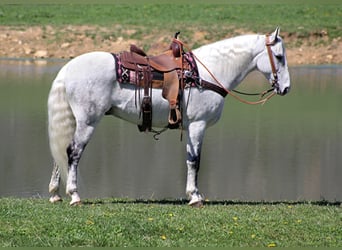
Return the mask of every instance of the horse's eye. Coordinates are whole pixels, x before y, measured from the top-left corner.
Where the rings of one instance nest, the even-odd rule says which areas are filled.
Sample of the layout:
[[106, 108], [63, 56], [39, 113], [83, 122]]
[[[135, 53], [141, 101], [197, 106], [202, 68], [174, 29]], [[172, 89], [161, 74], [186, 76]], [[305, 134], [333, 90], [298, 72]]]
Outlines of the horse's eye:
[[283, 57], [282, 55], [277, 55], [275, 56], [277, 60], [282, 61]]

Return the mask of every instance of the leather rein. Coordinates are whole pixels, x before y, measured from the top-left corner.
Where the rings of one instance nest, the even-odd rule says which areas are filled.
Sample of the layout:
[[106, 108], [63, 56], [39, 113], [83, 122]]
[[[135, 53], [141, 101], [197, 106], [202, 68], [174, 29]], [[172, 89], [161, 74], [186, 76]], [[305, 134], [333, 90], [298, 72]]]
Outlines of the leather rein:
[[[276, 94], [274, 90], [278, 85], [278, 76], [274, 61], [272, 52], [271, 48], [276, 42], [270, 42], [270, 35], [266, 35], [266, 46], [269, 59], [271, 66], [273, 78], [272, 81], [272, 88], [268, 90], [264, 91], [260, 93], [252, 93], [252, 94], [239, 91], [235, 90], [229, 90], [223, 86], [223, 85], [213, 74], [206, 66], [203, 62], [202, 62], [192, 53], [193, 57], [201, 64], [213, 79], [215, 80], [216, 84], [205, 80], [199, 79], [198, 87], [212, 90], [224, 97], [228, 94], [232, 96], [239, 101], [243, 103], [252, 105], [263, 104]], [[249, 101], [241, 98], [232, 92], [243, 95], [258, 95], [262, 98], [258, 101]], [[178, 40], [180, 43], [190, 51], [192, 51], [184, 43]], [[272, 92], [271, 94], [265, 97], [264, 96], [270, 92]]]

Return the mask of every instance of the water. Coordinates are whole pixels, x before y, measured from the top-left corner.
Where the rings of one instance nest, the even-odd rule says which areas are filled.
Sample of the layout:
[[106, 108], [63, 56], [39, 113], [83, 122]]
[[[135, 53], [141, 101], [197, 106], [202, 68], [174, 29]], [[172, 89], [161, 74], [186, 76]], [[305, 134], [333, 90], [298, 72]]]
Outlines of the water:
[[[263, 106], [249, 106], [238, 102], [232, 98], [227, 98], [223, 115], [220, 121], [207, 131], [203, 148], [199, 182], [200, 189], [208, 199], [257, 201], [292, 200], [318, 200], [341, 201], [342, 157], [342, 119], [340, 110], [342, 106], [342, 66], [291, 67], [292, 90], [289, 95], [282, 97], [276, 96]], [[180, 142], [180, 131], [168, 131], [160, 136], [160, 140], [156, 141], [149, 135], [139, 133], [136, 126], [112, 117], [105, 117], [99, 125], [80, 162], [79, 181], [81, 198], [119, 197], [160, 199], [165, 198], [184, 198], [186, 172], [185, 159], [185, 140]], [[48, 92], [53, 79], [63, 63], [59, 61], [53, 61], [41, 64], [28, 61], [0, 60], [0, 129], [1, 133], [0, 156], [0, 196], [33, 197], [48, 197], [48, 185], [52, 168], [52, 159], [48, 149], [46, 104]], [[240, 90], [256, 91], [267, 87], [263, 76], [253, 72], [240, 86]]]

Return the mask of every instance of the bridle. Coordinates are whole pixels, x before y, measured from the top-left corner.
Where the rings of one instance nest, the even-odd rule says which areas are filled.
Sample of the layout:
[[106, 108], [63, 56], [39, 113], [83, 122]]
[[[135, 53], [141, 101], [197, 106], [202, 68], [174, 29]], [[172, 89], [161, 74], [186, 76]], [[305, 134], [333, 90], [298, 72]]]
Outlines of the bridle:
[[[276, 39], [275, 40], [271, 42], [269, 40], [271, 35], [267, 34], [266, 37], [266, 46], [271, 66], [273, 78], [272, 81], [272, 88], [261, 93], [255, 94], [249, 94], [242, 92], [234, 90], [229, 90], [226, 88], [224, 86], [213, 74], [206, 66], [203, 62], [193, 54], [194, 58], [204, 67], [209, 74], [215, 81], [218, 84], [208, 83], [215, 86], [220, 87], [223, 91], [232, 96], [239, 101], [243, 103], [252, 105], [263, 104], [276, 94], [273, 90], [278, 88], [278, 76], [273, 57], [273, 54], [271, 48], [275, 43]], [[235, 92], [239, 94], [248, 95], [260, 95], [262, 99], [258, 101], [250, 101], [243, 99], [240, 97], [234, 94], [233, 92]], [[180, 43], [190, 51], [192, 50], [182, 42], [178, 40]], [[265, 97], [264, 96], [270, 92], [272, 92], [271, 94]]]
[[278, 76], [277, 71], [275, 65], [273, 54], [271, 48], [271, 46], [275, 45], [276, 39], [274, 41], [270, 42], [270, 35], [266, 35], [266, 46], [269, 59], [272, 71], [273, 78], [272, 81], [272, 87], [276, 89], [278, 89], [279, 86], [278, 81]]
[[266, 43], [265, 43], [267, 50], [268, 55], [271, 67], [273, 79], [272, 78], [271, 84], [272, 88], [269, 89], [260, 93], [247, 93], [236, 90], [231, 90], [234, 92], [242, 95], [257, 96], [261, 96], [261, 98], [268, 93], [274, 91], [274, 89], [278, 89], [279, 86], [278, 81], [278, 76], [277, 71], [274, 60], [273, 54], [271, 48], [271, 46], [275, 45], [276, 41], [276, 38], [275, 40], [271, 42], [270, 40], [270, 36], [268, 33], [266, 36]]

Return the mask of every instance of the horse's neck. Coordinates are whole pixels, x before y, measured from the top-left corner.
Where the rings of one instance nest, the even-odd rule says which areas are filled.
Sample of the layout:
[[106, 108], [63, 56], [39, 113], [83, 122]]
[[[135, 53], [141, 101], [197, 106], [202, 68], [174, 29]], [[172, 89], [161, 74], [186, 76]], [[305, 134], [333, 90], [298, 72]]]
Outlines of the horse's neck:
[[250, 71], [254, 70], [256, 66], [255, 57], [261, 52], [264, 47], [264, 37], [260, 35], [245, 35], [224, 40], [203, 46], [193, 51], [200, 62], [197, 62], [200, 76], [203, 79], [213, 82], [215, 81], [208, 71], [209, 70], [226, 88], [231, 89], [235, 88], [244, 78]]

